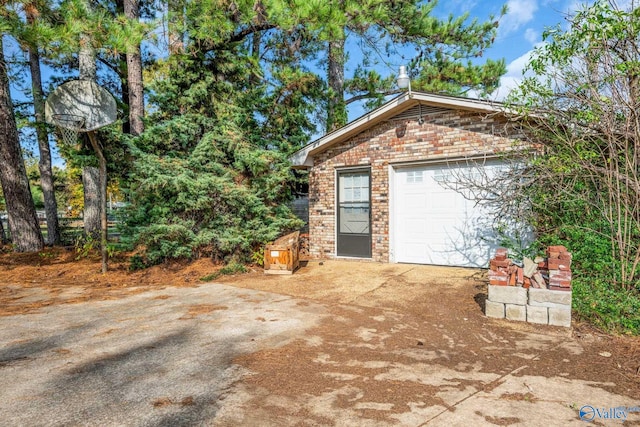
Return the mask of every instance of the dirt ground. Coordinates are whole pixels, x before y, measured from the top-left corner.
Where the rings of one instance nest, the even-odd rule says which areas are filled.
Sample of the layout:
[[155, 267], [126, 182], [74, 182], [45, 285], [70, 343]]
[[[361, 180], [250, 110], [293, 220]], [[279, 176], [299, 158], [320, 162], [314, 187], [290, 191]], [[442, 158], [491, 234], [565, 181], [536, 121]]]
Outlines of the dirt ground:
[[[577, 409], [586, 404], [605, 406], [606, 402], [588, 401], [593, 387], [613, 396], [610, 406], [621, 405], [614, 396], [623, 396], [640, 407], [640, 338], [609, 336], [576, 321], [570, 329], [488, 319], [482, 314], [486, 291], [486, 278], [483, 270], [336, 261], [310, 261], [292, 276], [267, 276], [258, 268], [247, 274], [219, 277], [216, 283], [277, 293], [324, 304], [331, 314], [301, 340], [238, 357], [234, 362], [251, 372], [233, 392], [234, 411], [220, 411], [215, 425], [413, 425], [457, 423], [470, 422], [492, 425], [555, 425], [541, 415], [534, 424], [512, 409], [518, 405], [563, 403], [569, 413], [567, 421], [577, 421]], [[98, 258], [77, 260], [74, 251], [57, 250], [32, 255], [8, 254], [0, 256], [0, 316], [33, 313], [51, 305], [124, 298], [129, 295], [170, 287], [198, 287], [202, 278], [218, 269], [209, 259], [183, 265], [159, 266], [132, 273], [124, 260], [111, 262], [111, 271], [102, 276]], [[487, 400], [487, 410], [465, 409], [465, 401], [471, 397], [487, 399], [497, 392], [499, 399]], [[569, 380], [582, 384], [584, 391], [568, 397], [561, 391]], [[441, 367], [436, 380], [429, 373], [433, 363]], [[440, 376], [443, 368], [451, 376]]]
[[173, 287], [196, 286], [202, 283], [201, 278], [217, 271], [220, 267], [206, 259], [191, 263], [164, 265], [137, 271], [130, 271], [127, 257], [121, 256], [110, 260], [108, 274], [102, 274], [99, 254], [94, 254], [80, 258], [73, 247], [48, 249], [40, 253], [30, 253], [26, 254], [6, 253], [0, 255], [0, 316], [34, 312], [46, 306], [87, 301], [116, 299], [153, 289], [157, 290], [169, 286]]

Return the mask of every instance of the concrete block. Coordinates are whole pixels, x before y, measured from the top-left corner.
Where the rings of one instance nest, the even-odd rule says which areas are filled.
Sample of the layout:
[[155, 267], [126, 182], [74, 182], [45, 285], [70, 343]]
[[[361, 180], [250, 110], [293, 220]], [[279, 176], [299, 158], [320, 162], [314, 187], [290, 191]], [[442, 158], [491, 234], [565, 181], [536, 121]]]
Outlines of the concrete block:
[[570, 309], [571, 306], [566, 305], [562, 304], [546, 303], [540, 303], [538, 304], [529, 304], [533, 306], [534, 306], [550, 308], [565, 309]]
[[522, 287], [508, 286], [500, 286], [488, 285], [488, 298], [490, 301], [510, 304], [521, 305], [527, 304], [527, 289]]
[[504, 319], [505, 315], [505, 304], [486, 300], [485, 303], [485, 315], [488, 317]]
[[528, 304], [533, 306], [554, 307], [564, 306], [571, 307], [572, 299], [572, 292], [568, 291], [563, 291], [529, 288]]
[[549, 325], [568, 327], [571, 327], [571, 311], [570, 307], [563, 307], [559, 308], [555, 307], [548, 307]]
[[506, 304], [505, 303], [506, 319], [510, 320], [519, 321], [526, 321], [526, 308], [524, 305]]
[[548, 324], [548, 308], [546, 307], [526, 305], [526, 314], [527, 322], [531, 323], [544, 324]]

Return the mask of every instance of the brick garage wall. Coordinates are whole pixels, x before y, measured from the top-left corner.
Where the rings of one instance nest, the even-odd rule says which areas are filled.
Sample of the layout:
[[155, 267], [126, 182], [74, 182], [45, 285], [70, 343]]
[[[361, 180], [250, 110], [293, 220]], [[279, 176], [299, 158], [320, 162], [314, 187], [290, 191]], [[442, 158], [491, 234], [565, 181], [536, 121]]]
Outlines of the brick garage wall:
[[389, 262], [389, 165], [397, 163], [472, 157], [484, 154], [495, 154], [512, 147], [514, 141], [506, 136], [516, 138], [521, 135], [509, 125], [503, 117], [463, 111], [448, 111], [426, 116], [421, 126], [416, 119], [393, 119], [381, 123], [344, 142], [331, 147], [314, 157], [314, 165], [309, 174], [309, 210], [310, 254], [311, 258], [331, 258], [335, 256], [336, 199], [336, 169], [347, 167], [371, 166], [372, 235], [372, 260], [382, 262]]

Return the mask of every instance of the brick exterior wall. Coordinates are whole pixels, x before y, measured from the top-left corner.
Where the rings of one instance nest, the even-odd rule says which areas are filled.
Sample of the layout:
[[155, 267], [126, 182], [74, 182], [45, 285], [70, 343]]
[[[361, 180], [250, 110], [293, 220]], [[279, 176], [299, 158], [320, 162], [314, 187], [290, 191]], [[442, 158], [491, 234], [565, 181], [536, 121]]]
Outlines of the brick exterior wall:
[[393, 119], [380, 123], [344, 142], [333, 146], [314, 156], [314, 164], [309, 173], [309, 212], [310, 256], [314, 258], [335, 258], [336, 220], [336, 170], [345, 167], [369, 166], [371, 170], [372, 261], [389, 262], [389, 165], [406, 162], [414, 162], [443, 159], [461, 159], [496, 153], [509, 149], [513, 144], [513, 140], [507, 137], [517, 138], [520, 134], [501, 116], [491, 116], [473, 112], [448, 110], [443, 112], [426, 116], [421, 126], [416, 119]]

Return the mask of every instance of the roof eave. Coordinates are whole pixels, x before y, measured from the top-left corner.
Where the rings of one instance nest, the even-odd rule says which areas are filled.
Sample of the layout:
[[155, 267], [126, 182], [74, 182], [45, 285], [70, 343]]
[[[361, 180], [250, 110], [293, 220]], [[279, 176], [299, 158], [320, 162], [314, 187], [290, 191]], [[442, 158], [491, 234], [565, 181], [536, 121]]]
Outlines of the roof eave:
[[396, 97], [377, 109], [367, 113], [344, 126], [313, 141], [294, 153], [290, 158], [292, 163], [292, 167], [300, 169], [308, 168], [313, 166], [313, 155], [324, 149], [327, 144], [332, 145], [338, 141], [360, 132], [363, 125], [371, 125], [381, 121], [392, 113], [395, 113], [394, 109], [411, 98], [408, 93], [403, 93]]

